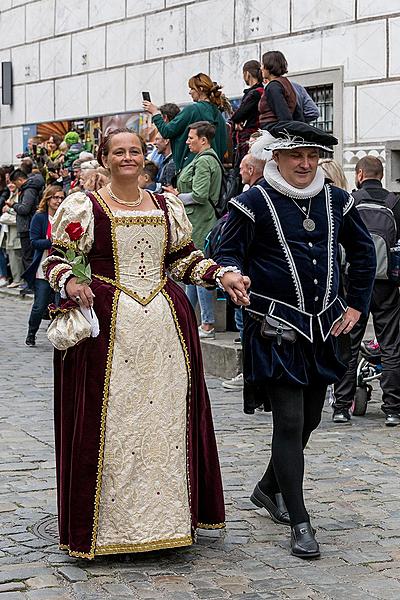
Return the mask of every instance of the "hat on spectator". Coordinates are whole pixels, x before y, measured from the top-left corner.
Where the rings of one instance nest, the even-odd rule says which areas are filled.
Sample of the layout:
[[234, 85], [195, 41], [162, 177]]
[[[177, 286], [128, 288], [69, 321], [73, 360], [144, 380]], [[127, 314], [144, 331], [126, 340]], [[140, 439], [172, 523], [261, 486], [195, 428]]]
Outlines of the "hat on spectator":
[[70, 131], [65, 135], [64, 140], [69, 146], [79, 142], [80, 138], [78, 133], [73, 131]]

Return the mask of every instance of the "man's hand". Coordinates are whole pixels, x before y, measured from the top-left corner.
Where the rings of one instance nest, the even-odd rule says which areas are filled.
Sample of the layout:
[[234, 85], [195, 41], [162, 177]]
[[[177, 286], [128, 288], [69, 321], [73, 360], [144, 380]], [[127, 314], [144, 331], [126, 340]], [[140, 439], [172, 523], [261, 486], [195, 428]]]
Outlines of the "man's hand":
[[348, 334], [360, 318], [361, 312], [355, 309], [348, 307], [346, 311], [342, 315], [341, 319], [335, 323], [331, 330], [331, 334], [336, 337], [337, 337], [343, 333]]
[[66, 292], [70, 299], [87, 308], [91, 308], [93, 305], [93, 298], [95, 297], [90, 287], [86, 284], [77, 284], [77, 277], [73, 277], [68, 280], [66, 287]]
[[239, 273], [231, 272], [226, 272], [220, 280], [220, 282], [224, 289], [229, 295], [232, 301], [236, 304], [240, 306], [246, 306], [250, 304], [250, 301], [248, 296], [247, 291], [251, 284], [249, 277], [243, 276]]
[[145, 111], [150, 113], [152, 115], [159, 113], [160, 113], [159, 109], [156, 105], [151, 102], [147, 101], [143, 101], [143, 106]]
[[3, 213], [7, 213], [9, 209], [9, 205], [5, 205], [4, 207], [3, 205], [2, 212]]

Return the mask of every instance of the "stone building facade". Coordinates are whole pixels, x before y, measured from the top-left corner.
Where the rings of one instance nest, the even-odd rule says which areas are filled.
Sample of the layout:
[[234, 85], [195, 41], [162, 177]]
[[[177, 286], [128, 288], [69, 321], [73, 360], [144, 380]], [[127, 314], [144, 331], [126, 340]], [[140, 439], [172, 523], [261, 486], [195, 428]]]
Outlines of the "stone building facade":
[[398, 0], [108, 0], [0, 0], [0, 60], [12, 62], [14, 83], [13, 106], [0, 106], [0, 163], [12, 161], [22, 146], [22, 125], [136, 111], [141, 109], [141, 90], [149, 90], [156, 104], [166, 101], [188, 102], [187, 78], [203, 70], [223, 85], [227, 96], [238, 97], [242, 91], [241, 65], [247, 60], [260, 57], [267, 49], [279, 49], [286, 55], [292, 77], [308, 86], [329, 86], [333, 93], [333, 129], [343, 142], [336, 155], [349, 172], [359, 156], [369, 153], [388, 159], [385, 145], [393, 149], [387, 164], [392, 178], [400, 177], [400, 110], [400, 5]]

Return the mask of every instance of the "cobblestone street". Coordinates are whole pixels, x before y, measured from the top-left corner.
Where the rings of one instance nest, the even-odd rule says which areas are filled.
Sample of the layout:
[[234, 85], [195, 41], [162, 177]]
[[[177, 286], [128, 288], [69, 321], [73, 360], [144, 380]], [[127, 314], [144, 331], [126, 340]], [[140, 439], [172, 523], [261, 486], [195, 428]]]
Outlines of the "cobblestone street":
[[170, 600], [227, 599], [259, 600], [272, 598], [349, 600], [374, 598], [399, 600], [400, 596], [400, 533], [399, 428], [385, 428], [377, 394], [365, 417], [353, 418], [351, 426], [332, 425], [329, 408], [325, 408], [322, 425], [313, 436], [306, 454], [306, 498], [323, 556], [319, 561], [304, 562], [289, 555], [288, 529], [278, 525], [250, 503], [249, 495], [267, 463], [271, 433], [270, 414], [243, 415], [241, 408], [241, 394], [222, 391], [220, 380], [210, 377], [209, 382], [222, 467], [227, 511], [227, 528], [225, 532], [201, 532], [194, 547], [124, 557], [100, 557], [90, 562], [67, 557], [57, 546], [52, 413], [52, 388], [51, 349], [42, 326], [34, 349], [24, 346], [29, 302], [0, 295], [0, 353], [2, 369], [0, 386], [0, 600], [135, 599], [166, 599]]

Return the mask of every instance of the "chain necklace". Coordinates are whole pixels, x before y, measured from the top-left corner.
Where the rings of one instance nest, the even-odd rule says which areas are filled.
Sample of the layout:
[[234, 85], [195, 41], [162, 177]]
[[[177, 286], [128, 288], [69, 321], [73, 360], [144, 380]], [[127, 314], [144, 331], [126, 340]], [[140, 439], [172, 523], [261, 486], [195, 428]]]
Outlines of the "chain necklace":
[[305, 206], [299, 206], [296, 201], [292, 198], [290, 198], [294, 203], [299, 210], [303, 213], [306, 218], [303, 221], [303, 227], [306, 231], [311, 232], [315, 230], [316, 225], [314, 220], [310, 218], [311, 202], [311, 197], [309, 200], [308, 210]]
[[110, 182], [106, 187], [108, 193], [111, 199], [117, 203], [123, 205], [130, 207], [136, 207], [140, 205], [142, 203], [144, 195], [143, 194], [143, 190], [140, 188], [138, 188], [138, 192], [139, 196], [138, 200], [130, 202], [128, 201], [124, 201], [117, 197], [112, 190]]

